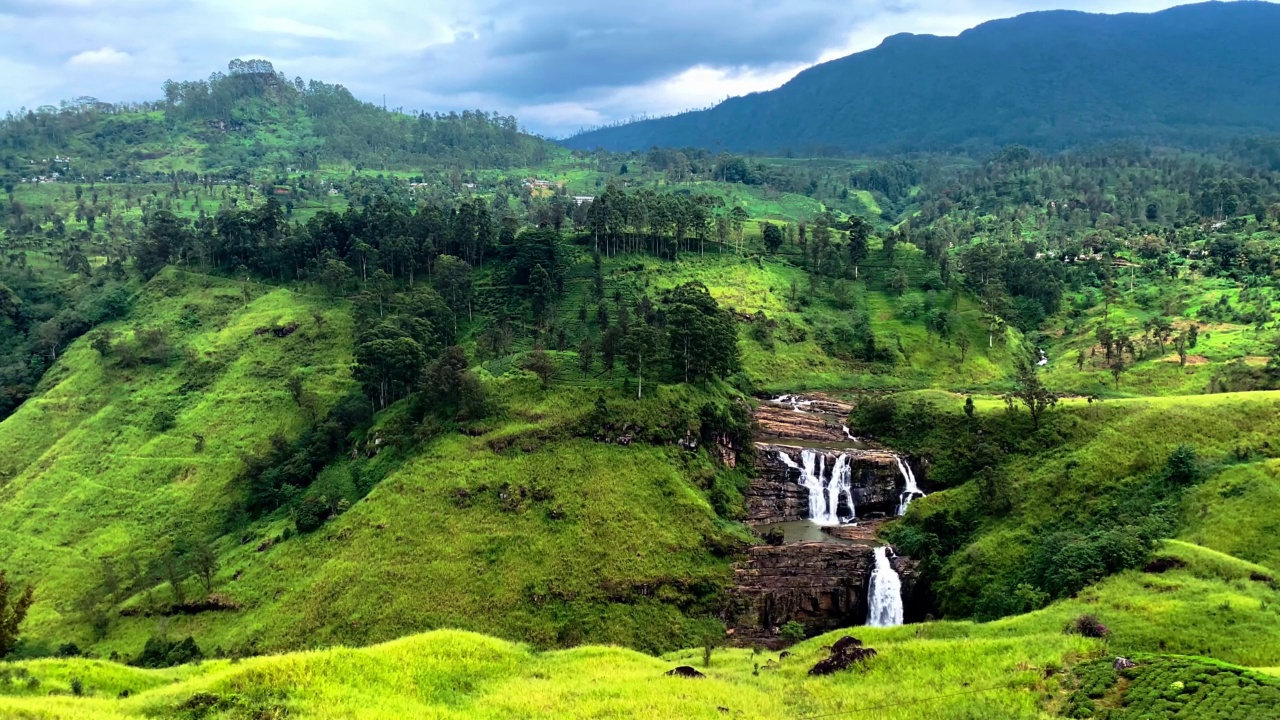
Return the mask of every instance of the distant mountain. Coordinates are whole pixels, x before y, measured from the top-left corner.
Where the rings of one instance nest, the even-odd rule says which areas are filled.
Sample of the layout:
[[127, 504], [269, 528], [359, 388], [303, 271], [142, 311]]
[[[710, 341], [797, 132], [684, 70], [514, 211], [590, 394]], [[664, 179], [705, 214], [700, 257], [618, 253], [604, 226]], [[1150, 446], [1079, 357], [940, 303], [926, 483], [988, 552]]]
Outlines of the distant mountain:
[[1280, 131], [1280, 57], [1275, 44], [1280, 34], [1280, 5], [1260, 2], [1211, 3], [1178, 7], [1153, 14], [1100, 15], [1069, 11], [1040, 12], [989, 22], [954, 37], [903, 34], [887, 38], [879, 47], [810, 68], [776, 90], [730, 99], [711, 109], [582, 133], [565, 141], [569, 147], [620, 150], [694, 146], [743, 151], [809, 150], [828, 146], [862, 152], [974, 149], [1017, 143], [1048, 150], [1127, 139], [1165, 145], [1199, 146], [1246, 134]]

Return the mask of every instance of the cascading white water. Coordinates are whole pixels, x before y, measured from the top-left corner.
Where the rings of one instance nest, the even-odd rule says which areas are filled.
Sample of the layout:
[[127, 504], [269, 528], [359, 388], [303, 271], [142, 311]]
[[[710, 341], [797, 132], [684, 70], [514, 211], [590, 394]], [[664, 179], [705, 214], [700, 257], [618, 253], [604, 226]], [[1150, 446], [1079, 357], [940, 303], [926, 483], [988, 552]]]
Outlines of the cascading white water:
[[772, 400], [774, 404], [787, 405], [797, 412], [804, 412], [804, 408], [809, 408], [814, 401], [801, 399], [801, 396], [791, 395], [782, 395]]
[[[837, 459], [833, 467], [832, 476], [828, 484], [827, 489], [829, 517], [839, 524], [850, 521], [856, 518], [856, 509], [851, 492], [852, 488], [851, 475], [852, 477], [851, 458], [846, 454], [841, 454]], [[839, 516], [839, 501], [841, 493], [845, 496], [852, 515], [847, 519]]]
[[825, 466], [825, 457], [810, 449], [804, 449], [801, 454], [801, 481], [808, 491], [809, 513], [809, 519], [818, 524], [823, 524], [826, 517], [823, 481], [822, 477]]
[[834, 462], [830, 479], [826, 478], [826, 455], [812, 449], [803, 449], [801, 453], [801, 461], [799, 465], [784, 451], [777, 451], [778, 458], [789, 468], [799, 471], [801, 484], [809, 491], [809, 519], [817, 525], [834, 526], [842, 524], [842, 519], [839, 514], [839, 497], [843, 493], [851, 510], [855, 512], [852, 494], [850, 458], [842, 453]]
[[903, 624], [903, 607], [901, 595], [901, 579], [891, 565], [886, 547], [882, 546], [875, 549], [875, 564], [869, 581], [868, 592], [868, 625], [879, 627], [899, 626]]
[[779, 458], [788, 468], [800, 470], [800, 466], [795, 463], [784, 451], [778, 451], [777, 454]]
[[897, 512], [897, 516], [902, 516], [906, 513], [910, 503], [915, 497], [924, 497], [925, 495], [919, 488], [913, 473], [909, 465], [899, 456], [894, 456], [899, 470], [904, 480], [904, 489], [900, 496], [900, 501]]

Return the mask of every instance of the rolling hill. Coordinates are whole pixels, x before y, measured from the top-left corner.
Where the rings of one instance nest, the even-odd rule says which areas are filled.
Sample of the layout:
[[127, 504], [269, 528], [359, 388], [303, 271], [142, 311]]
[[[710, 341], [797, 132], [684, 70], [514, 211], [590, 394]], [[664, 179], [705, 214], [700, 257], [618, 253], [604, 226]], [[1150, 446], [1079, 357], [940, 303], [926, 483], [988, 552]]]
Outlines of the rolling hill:
[[1280, 128], [1280, 60], [1272, 51], [1273, 39], [1280, 30], [1280, 6], [1259, 2], [1193, 4], [1153, 14], [1098, 15], [1064, 11], [1040, 12], [982, 24], [953, 38], [902, 34], [887, 38], [879, 47], [810, 68], [776, 90], [729, 99], [711, 109], [584, 132], [564, 141], [570, 148], [636, 150], [652, 146], [721, 148], [733, 151], [809, 151], [823, 148], [868, 153], [992, 148], [1015, 143], [1049, 150], [1121, 140], [1136, 140], [1158, 145], [1201, 146], [1243, 134], [1273, 132]]

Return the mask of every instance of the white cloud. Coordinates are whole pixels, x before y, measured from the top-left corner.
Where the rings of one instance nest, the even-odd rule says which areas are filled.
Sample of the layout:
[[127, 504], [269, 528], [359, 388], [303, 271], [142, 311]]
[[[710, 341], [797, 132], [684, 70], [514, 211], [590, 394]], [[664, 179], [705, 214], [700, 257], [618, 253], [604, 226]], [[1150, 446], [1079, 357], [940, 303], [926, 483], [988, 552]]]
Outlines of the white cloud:
[[129, 54], [108, 46], [93, 50], [85, 51], [72, 56], [68, 61], [68, 65], [82, 67], [116, 65], [122, 64], [131, 59]]
[[339, 32], [320, 26], [285, 17], [252, 16], [247, 23], [247, 27], [253, 31], [269, 34], [280, 34], [308, 38], [340, 39], [344, 37]]

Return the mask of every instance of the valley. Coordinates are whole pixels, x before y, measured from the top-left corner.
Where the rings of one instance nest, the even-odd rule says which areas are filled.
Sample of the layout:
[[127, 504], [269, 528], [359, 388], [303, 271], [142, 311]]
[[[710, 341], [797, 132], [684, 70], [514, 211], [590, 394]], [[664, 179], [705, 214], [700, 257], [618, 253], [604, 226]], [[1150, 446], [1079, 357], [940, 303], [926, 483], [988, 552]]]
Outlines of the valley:
[[[513, 718], [1109, 718], [1275, 718], [1280, 711], [1280, 141], [1263, 121], [1246, 127], [1193, 114], [1163, 123], [1170, 88], [1152, 86], [1125, 101], [1079, 99], [1052, 123], [974, 117], [938, 90], [939, 131], [906, 148], [886, 117], [933, 76], [873, 95], [886, 111], [847, 148], [787, 116], [793, 111], [859, 128], [866, 108], [848, 106], [845, 68], [882, 63], [907, 44], [999, 58], [1028, 52], [990, 38], [1071, 37], [1112, 16], [1048, 13], [983, 25], [956, 38], [891, 37], [882, 48], [807, 70], [783, 88], [694, 113], [548, 140], [498, 112], [410, 113], [363, 101], [342, 85], [290, 79], [267, 60], [236, 60], [206, 79], [166, 82], [161, 100], [113, 104], [85, 98], [0, 120], [0, 717], [48, 719]], [[1264, 4], [1195, 7], [1113, 20], [1154, 47], [1198, 17], [1221, 29], [1275, 12]], [[1272, 99], [1238, 76], [1197, 90], [1221, 116], [1247, 117]], [[783, 97], [795, 103], [741, 134], [728, 114]], [[1259, 26], [1195, 42], [1254, 53]], [[1142, 77], [1165, 77], [1126, 51], [1104, 56]], [[858, 81], [871, 87], [892, 75], [868, 69]], [[1087, 132], [1089, 107], [1108, 119]]]

